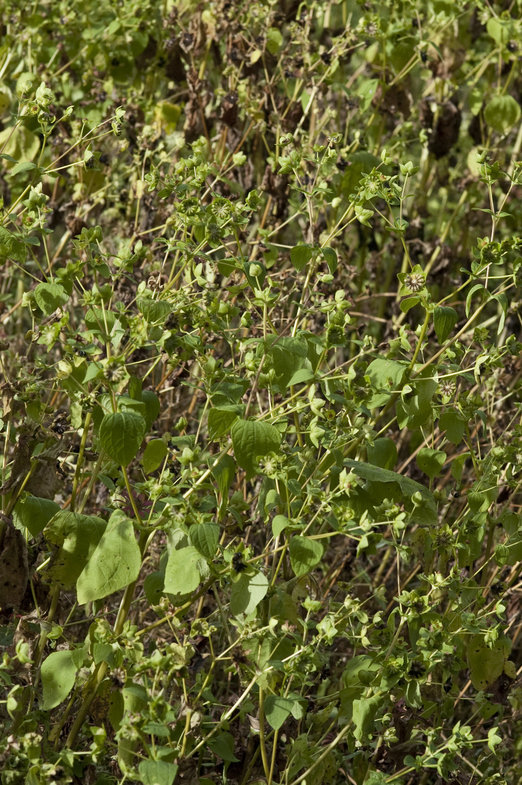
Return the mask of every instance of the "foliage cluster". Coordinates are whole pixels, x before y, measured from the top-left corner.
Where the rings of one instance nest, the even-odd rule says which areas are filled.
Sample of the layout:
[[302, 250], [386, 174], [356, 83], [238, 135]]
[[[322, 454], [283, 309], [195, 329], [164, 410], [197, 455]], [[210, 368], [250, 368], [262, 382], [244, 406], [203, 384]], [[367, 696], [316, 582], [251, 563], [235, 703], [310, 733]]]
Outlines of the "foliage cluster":
[[0, 538], [0, 766], [2, 783], [179, 783], [429, 785], [443, 782], [512, 785], [520, 755], [522, 688], [517, 673], [522, 637], [515, 610], [520, 599], [522, 445], [520, 331], [522, 141], [519, 1], [197, 0], [4, 1], [0, 14], [0, 328], [2, 468]]

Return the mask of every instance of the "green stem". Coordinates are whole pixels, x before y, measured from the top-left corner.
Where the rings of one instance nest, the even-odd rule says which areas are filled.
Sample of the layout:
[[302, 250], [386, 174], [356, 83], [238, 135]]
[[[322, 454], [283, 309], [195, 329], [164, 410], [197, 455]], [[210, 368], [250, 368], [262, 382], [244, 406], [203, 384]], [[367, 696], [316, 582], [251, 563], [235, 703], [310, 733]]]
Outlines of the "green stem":
[[265, 728], [264, 701], [264, 691], [260, 686], [259, 693], [259, 733], [260, 749], [264, 772], [269, 785], [271, 780], [266, 747]]

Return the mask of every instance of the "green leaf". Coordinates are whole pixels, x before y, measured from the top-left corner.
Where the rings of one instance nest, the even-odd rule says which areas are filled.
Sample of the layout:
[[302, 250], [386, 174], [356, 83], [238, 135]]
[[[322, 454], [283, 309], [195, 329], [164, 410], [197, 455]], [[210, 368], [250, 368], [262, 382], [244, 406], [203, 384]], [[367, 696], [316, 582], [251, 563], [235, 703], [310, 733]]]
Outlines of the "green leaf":
[[77, 590], [78, 602], [82, 604], [103, 598], [126, 587], [137, 579], [141, 566], [141, 554], [135, 535], [133, 523], [121, 510], [115, 510], [111, 515], [104, 533], [77, 581]]
[[352, 154], [349, 159], [349, 166], [347, 166], [342, 179], [341, 189], [343, 194], [348, 197], [355, 191], [363, 175], [370, 172], [381, 163], [380, 159], [366, 151], [359, 150]]
[[290, 252], [290, 258], [293, 265], [297, 271], [302, 271], [313, 257], [314, 251], [313, 247], [307, 244], [301, 244], [292, 248]]
[[274, 730], [278, 730], [292, 713], [294, 706], [295, 700], [275, 695], [267, 695], [264, 706], [265, 716], [269, 724]]
[[272, 528], [273, 536], [275, 537], [279, 536], [284, 529], [291, 525], [291, 521], [285, 516], [280, 514], [275, 516], [272, 522]]
[[488, 734], [488, 746], [491, 752], [495, 753], [495, 749], [498, 745], [502, 743], [502, 737], [498, 733], [498, 727], [496, 726], [489, 729]]
[[54, 708], [64, 701], [74, 686], [77, 673], [83, 662], [85, 654], [84, 649], [78, 649], [57, 651], [50, 654], [42, 664], [40, 673], [43, 691], [43, 698], [40, 709], [47, 711]]
[[386, 404], [390, 398], [392, 392], [401, 390], [402, 381], [407, 368], [407, 363], [386, 359], [377, 358], [370, 363], [366, 370], [365, 377], [367, 377], [375, 391], [371, 399], [368, 403], [368, 407], [372, 408]]
[[379, 671], [379, 665], [370, 655], [356, 655], [349, 660], [342, 673], [342, 682], [345, 687], [358, 686], [356, 687], [369, 686]]
[[219, 493], [221, 497], [221, 505], [220, 512], [226, 510], [226, 506], [228, 499], [228, 493], [236, 471], [236, 464], [231, 455], [224, 455], [219, 462], [214, 468], [212, 472], [217, 484]]
[[502, 565], [506, 564], [512, 566], [522, 561], [522, 530], [512, 533], [504, 544], [497, 546], [495, 552], [495, 556], [497, 563]]
[[368, 462], [380, 467], [391, 470], [396, 463], [398, 454], [396, 445], [393, 439], [385, 437], [375, 439], [373, 445], [367, 446], [367, 454]]
[[355, 94], [361, 99], [360, 105], [361, 111], [365, 112], [369, 107], [374, 97], [379, 84], [379, 79], [364, 79]]
[[53, 545], [58, 546], [58, 550], [52, 558], [50, 567], [46, 570], [46, 575], [50, 581], [63, 588], [72, 588], [94, 552], [107, 526], [107, 522], [99, 517], [83, 515], [67, 511], [60, 510], [49, 522], [44, 530], [44, 538]]
[[457, 312], [451, 307], [436, 306], [434, 313], [434, 325], [435, 331], [439, 344], [443, 344], [453, 329], [457, 321], [458, 317]]
[[300, 577], [310, 572], [320, 561], [323, 555], [324, 550], [322, 544], [316, 540], [298, 535], [294, 535], [291, 539], [289, 545], [290, 560], [292, 568], [296, 576]]
[[371, 483], [396, 483], [405, 497], [410, 500], [414, 493], [421, 493], [424, 503], [419, 509], [419, 513], [423, 518], [426, 523], [434, 523], [438, 519], [436, 503], [432, 493], [423, 485], [409, 478], [389, 470], [351, 459], [344, 459], [344, 465], [350, 468], [355, 474]]
[[250, 474], [254, 474], [254, 463], [257, 458], [267, 455], [272, 452], [278, 452], [280, 447], [281, 435], [274, 426], [264, 422], [237, 419], [233, 424], [231, 430], [232, 442], [236, 459], [239, 465]]
[[330, 274], [335, 274], [338, 264], [338, 257], [336, 252], [333, 248], [326, 246], [321, 249], [322, 254], [327, 263], [329, 270]]
[[487, 32], [496, 43], [500, 45], [505, 44], [509, 41], [510, 35], [510, 25], [495, 17], [490, 17], [487, 22], [486, 26]]
[[99, 434], [100, 445], [110, 458], [123, 466], [127, 466], [136, 455], [140, 447], [146, 431], [146, 421], [141, 415], [131, 411], [126, 411], [105, 415], [100, 425]]
[[163, 324], [172, 311], [172, 305], [164, 300], [155, 300], [151, 298], [137, 298], [136, 304], [139, 310], [149, 324]]
[[216, 553], [219, 540], [220, 529], [217, 524], [207, 523], [195, 523], [190, 527], [189, 534], [191, 543], [205, 558], [209, 560], [213, 559]]
[[194, 546], [191, 545], [177, 549], [172, 549], [170, 553], [165, 571], [164, 586], [164, 592], [175, 595], [185, 595], [194, 592], [197, 588], [201, 579], [200, 573], [198, 565], [202, 557], [200, 553]]
[[40, 174], [44, 171], [41, 167], [38, 167], [35, 163], [28, 161], [22, 161], [17, 164], [10, 170], [9, 175], [14, 176], [18, 174], [37, 169]]
[[268, 590], [268, 581], [265, 575], [260, 572], [252, 572], [248, 571], [240, 574], [237, 580], [232, 585], [231, 591], [230, 608], [231, 613], [236, 616], [240, 614], [250, 615], [266, 595]]
[[84, 317], [86, 327], [91, 330], [100, 335], [104, 340], [108, 340], [112, 334], [118, 321], [116, 313], [101, 308], [95, 307], [87, 310]]
[[212, 751], [226, 762], [237, 762], [238, 758], [234, 754], [234, 740], [231, 734], [226, 732], [222, 732], [209, 740], [208, 745]]
[[37, 497], [28, 494], [21, 498], [17, 503], [13, 511], [13, 519], [17, 527], [24, 526], [30, 533], [34, 537], [38, 536], [43, 530], [47, 524], [60, 509], [59, 505], [49, 499]]
[[510, 641], [506, 638], [502, 638], [494, 642], [491, 648], [486, 644], [482, 635], [472, 635], [467, 646], [467, 657], [470, 670], [470, 676], [473, 686], [478, 690], [484, 690], [491, 686], [504, 671], [504, 666], [511, 648]]
[[431, 479], [439, 475], [441, 471], [447, 456], [444, 451], [437, 450], [430, 448], [423, 448], [417, 453], [416, 460], [417, 464], [423, 473], [424, 472]]
[[290, 387], [299, 384], [305, 383], [314, 380], [314, 375], [313, 371], [309, 368], [303, 368], [296, 371], [287, 382], [286, 387]]
[[279, 51], [283, 44], [283, 37], [279, 29], [274, 27], [267, 29], [266, 36], [266, 46], [271, 55], [276, 55]]
[[422, 299], [416, 295], [412, 295], [402, 299], [400, 305], [400, 309], [403, 313], [407, 313], [410, 309], [417, 305]]
[[439, 426], [444, 431], [446, 436], [451, 443], [456, 445], [461, 442], [466, 428], [466, 422], [455, 410], [449, 410], [441, 414], [439, 418]]
[[57, 308], [65, 304], [69, 298], [69, 296], [64, 288], [60, 284], [42, 283], [37, 285], [34, 291], [34, 298], [39, 308], [46, 316], [50, 316], [55, 312]]
[[[377, 770], [369, 771], [364, 780], [364, 785], [387, 785], [388, 781], [388, 775], [383, 772]], [[399, 780], [394, 776], [394, 785], [402, 785], [403, 780]]]
[[484, 116], [487, 124], [495, 130], [502, 134], [506, 133], [519, 122], [521, 114], [521, 109], [519, 103], [510, 95], [498, 95], [491, 99], [486, 106]]
[[0, 226], [0, 261], [4, 261], [7, 259], [12, 259], [20, 263], [25, 263], [27, 255], [25, 245], [18, 237], [14, 235], [5, 228]]
[[472, 297], [476, 292], [480, 292], [480, 296], [479, 301], [481, 303], [485, 300], [491, 296], [489, 292], [482, 284], [478, 283], [471, 287], [466, 297], [466, 302], [465, 309], [466, 317], [468, 317], [470, 312], [471, 306]]
[[146, 430], [148, 430], [159, 415], [161, 407], [160, 404], [159, 399], [155, 392], [151, 390], [143, 390], [141, 394], [141, 400], [145, 406], [145, 416]]
[[242, 408], [234, 404], [226, 404], [221, 406], [213, 408], [209, 411], [208, 420], [209, 438], [213, 441], [229, 433], [232, 424], [242, 412]]
[[148, 442], [144, 451], [141, 461], [145, 474], [149, 474], [160, 467], [168, 453], [168, 448], [164, 440], [158, 438]]
[[282, 391], [289, 386], [291, 378], [300, 370], [308, 370], [311, 375], [311, 366], [310, 362], [307, 358], [308, 352], [308, 343], [303, 337], [282, 337], [271, 344], [267, 349], [267, 353], [271, 356], [273, 365], [276, 375], [276, 383]]
[[141, 760], [138, 766], [138, 772], [142, 785], [172, 785], [177, 774], [179, 765], [160, 760]]
[[381, 696], [372, 696], [374, 697], [355, 699], [353, 702], [353, 713], [352, 718], [355, 726], [354, 735], [358, 741], [362, 742], [366, 739], [368, 735], [373, 729], [375, 716], [382, 702]]

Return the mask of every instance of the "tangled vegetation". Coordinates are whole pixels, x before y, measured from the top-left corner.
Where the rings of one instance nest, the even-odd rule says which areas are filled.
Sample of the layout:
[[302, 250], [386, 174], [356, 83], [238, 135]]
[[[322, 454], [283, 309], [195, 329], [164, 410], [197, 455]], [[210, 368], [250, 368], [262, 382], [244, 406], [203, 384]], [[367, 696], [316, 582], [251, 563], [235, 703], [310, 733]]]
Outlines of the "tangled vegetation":
[[384, 0], [380, 3], [357, 0], [83, 0], [5, 0], [0, 11], [0, 328], [2, 473], [0, 535], [0, 774], [2, 785], [64, 783], [335, 785], [515, 785], [521, 753], [520, 604], [522, 423], [521, 418], [521, 115], [521, 0]]

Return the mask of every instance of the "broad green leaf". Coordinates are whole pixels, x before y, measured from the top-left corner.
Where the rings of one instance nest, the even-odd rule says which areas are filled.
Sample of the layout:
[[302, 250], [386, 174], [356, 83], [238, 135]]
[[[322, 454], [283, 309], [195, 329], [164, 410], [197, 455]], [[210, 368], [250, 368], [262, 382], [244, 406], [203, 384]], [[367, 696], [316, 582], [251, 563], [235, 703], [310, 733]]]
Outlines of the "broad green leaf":
[[154, 115], [156, 122], [164, 129], [167, 134], [173, 133], [176, 129], [177, 124], [182, 114], [182, 110], [181, 106], [165, 100], [158, 103], [155, 110]]
[[15, 176], [18, 174], [37, 169], [40, 175], [44, 170], [40, 167], [38, 167], [35, 163], [28, 161], [22, 161], [17, 164], [10, 170], [9, 175], [11, 176]]
[[215, 754], [227, 762], [237, 762], [238, 758], [234, 754], [234, 740], [232, 735], [227, 732], [222, 732], [213, 737], [208, 741], [208, 745]]
[[84, 317], [87, 328], [98, 333], [106, 340], [111, 336], [118, 320], [117, 316], [114, 312], [104, 309], [98, 307], [94, 307], [87, 310]]
[[233, 423], [241, 413], [242, 409], [238, 405], [232, 404], [225, 404], [210, 410], [208, 416], [208, 422], [209, 438], [214, 441], [229, 433]]
[[294, 372], [288, 381], [286, 386], [289, 387], [300, 384], [308, 382], [314, 379], [314, 374], [311, 368], [302, 368]]
[[197, 588], [201, 580], [200, 572], [198, 566], [201, 559], [201, 553], [193, 546], [192, 545], [176, 549], [172, 549], [170, 553], [165, 571], [164, 586], [164, 592], [175, 595], [185, 595], [194, 592]]
[[47, 524], [51, 519], [60, 509], [59, 505], [49, 499], [34, 496], [27, 494], [17, 502], [13, 512], [13, 517], [14, 521], [17, 526], [25, 526], [34, 538], [41, 533]]
[[168, 316], [172, 311], [172, 306], [164, 300], [155, 300], [151, 298], [138, 298], [136, 304], [139, 310], [144, 317], [146, 321], [152, 324], [163, 324], [166, 320]]
[[320, 561], [322, 557], [324, 549], [321, 543], [316, 540], [298, 535], [294, 535], [290, 540], [289, 546], [290, 560], [292, 568], [296, 576], [300, 577], [310, 572]]
[[172, 785], [177, 774], [179, 765], [160, 760], [141, 760], [138, 766], [139, 781], [144, 785]]
[[141, 462], [145, 473], [148, 474], [154, 471], [160, 467], [168, 453], [168, 448], [164, 440], [158, 438], [150, 441], [147, 444], [142, 457]]
[[367, 447], [367, 454], [368, 462], [380, 467], [391, 470], [397, 461], [397, 448], [393, 439], [385, 437], [374, 439], [373, 444]]
[[470, 312], [473, 295], [477, 292], [480, 292], [479, 303], [481, 303], [486, 299], [490, 297], [490, 293], [482, 284], [478, 283], [471, 287], [466, 297], [466, 302], [465, 309], [466, 317], [468, 317]]
[[146, 421], [141, 415], [131, 411], [125, 411], [105, 415], [100, 425], [99, 434], [100, 445], [110, 458], [123, 466], [127, 466], [136, 455], [140, 447], [146, 431]]
[[360, 106], [363, 112], [368, 109], [374, 97], [379, 84], [379, 79], [364, 79], [356, 91], [356, 95], [361, 99]]
[[521, 109], [519, 103], [510, 95], [499, 95], [492, 98], [487, 104], [484, 112], [484, 116], [487, 124], [495, 130], [502, 134], [506, 133], [519, 122], [521, 114]]
[[423, 485], [409, 478], [392, 471], [366, 463], [349, 459], [344, 459], [344, 465], [350, 468], [355, 474], [371, 483], [396, 483], [405, 497], [410, 500], [414, 493], [420, 493], [423, 498], [423, 502], [417, 514], [427, 523], [433, 523], [437, 521], [437, 507], [432, 493]]
[[[145, 404], [141, 399], [141, 391], [139, 399], [125, 395], [118, 396], [117, 401], [117, 410], [120, 412], [130, 411], [140, 415], [145, 419], [145, 415], [146, 409]], [[107, 413], [112, 413], [112, 400], [111, 403], [111, 407]]]
[[275, 427], [267, 423], [251, 420], [238, 420], [233, 423], [231, 430], [232, 442], [236, 459], [239, 465], [250, 474], [254, 474], [254, 464], [257, 458], [267, 455], [272, 452], [278, 452], [281, 440], [281, 435]]
[[369, 734], [374, 728], [374, 722], [375, 716], [382, 702], [382, 697], [378, 696], [372, 696], [374, 697], [355, 699], [353, 702], [353, 713], [352, 717], [355, 726], [354, 735], [358, 741], [363, 742]]
[[497, 546], [495, 550], [495, 559], [498, 565], [503, 565], [507, 564], [512, 566], [522, 561], [522, 529], [521, 531], [517, 531], [510, 535], [506, 542]]
[[484, 690], [491, 686], [504, 671], [504, 664], [508, 657], [511, 646], [510, 641], [506, 638], [502, 638], [496, 641], [491, 648], [486, 644], [482, 635], [472, 635], [467, 646], [467, 657], [470, 670], [470, 676], [473, 686], [478, 690]]
[[420, 297], [416, 296], [417, 295], [414, 295], [403, 298], [400, 303], [400, 309], [403, 313], [407, 313], [410, 310], [420, 302]]
[[34, 298], [41, 311], [47, 316], [51, 315], [55, 312], [57, 308], [65, 304], [69, 298], [69, 296], [64, 288], [60, 284], [42, 283], [37, 285], [34, 291]]
[[49, 522], [44, 530], [44, 536], [47, 541], [59, 549], [52, 558], [50, 567], [46, 571], [46, 575], [50, 581], [63, 588], [72, 588], [94, 552], [107, 526], [107, 522], [99, 517], [83, 515], [67, 511], [60, 510]]
[[446, 436], [450, 442], [456, 445], [461, 442], [466, 428], [466, 422], [454, 409], [441, 413], [439, 420], [439, 426], [444, 431]]
[[249, 571], [240, 574], [237, 580], [232, 584], [231, 591], [230, 610], [233, 615], [243, 614], [250, 615], [266, 595], [268, 590], [268, 581], [266, 577], [263, 573], [259, 572], [252, 573]]
[[332, 275], [336, 272], [338, 264], [338, 257], [336, 252], [333, 248], [326, 246], [321, 249], [321, 252], [328, 265], [329, 271]]
[[290, 258], [293, 265], [297, 271], [302, 271], [313, 257], [314, 250], [312, 246], [305, 244], [298, 245], [291, 249], [290, 254]]
[[357, 151], [349, 157], [349, 164], [346, 168], [343, 175], [341, 187], [343, 194], [348, 197], [355, 191], [363, 175], [370, 172], [381, 163], [380, 159], [368, 152], [364, 151]]
[[373, 680], [380, 669], [379, 665], [370, 655], [356, 655], [349, 660], [342, 673], [342, 684], [347, 687], [358, 686], [356, 687], [368, 686]]
[[145, 407], [145, 417], [146, 429], [148, 430], [157, 418], [160, 412], [161, 407], [160, 404], [159, 399], [155, 392], [151, 390], [143, 390], [141, 394], [141, 400]]
[[501, 45], [506, 44], [509, 40], [511, 32], [511, 27], [507, 21], [501, 20], [496, 17], [490, 17], [487, 22], [486, 26], [487, 32], [496, 43]]
[[439, 475], [441, 471], [447, 456], [446, 452], [430, 448], [423, 448], [417, 453], [416, 460], [417, 464], [423, 473], [424, 472], [431, 479]]
[[451, 307], [436, 306], [434, 313], [434, 328], [439, 344], [443, 344], [453, 329], [457, 321], [458, 317], [457, 312]]
[[295, 700], [275, 695], [268, 695], [266, 698], [264, 708], [266, 718], [271, 727], [277, 731], [291, 714], [294, 706]]
[[271, 357], [276, 376], [275, 382], [282, 391], [289, 386], [290, 380], [299, 370], [306, 369], [311, 373], [311, 366], [310, 362], [307, 358], [308, 350], [308, 343], [303, 337], [282, 337], [267, 347], [267, 352]]
[[393, 360], [377, 358], [370, 363], [366, 370], [365, 377], [367, 377], [375, 391], [368, 403], [369, 408], [372, 408], [383, 405], [388, 402], [392, 393], [401, 389], [403, 378], [407, 367], [406, 363]]
[[77, 581], [77, 590], [78, 602], [82, 604], [103, 598], [126, 587], [137, 579], [141, 566], [141, 554], [136, 538], [132, 521], [120, 510], [115, 510], [111, 515], [104, 533]]
[[498, 727], [496, 726], [489, 729], [488, 734], [488, 747], [491, 751], [491, 752], [495, 753], [495, 749], [498, 745], [502, 743], [503, 739], [498, 733]]
[[37, 135], [23, 125], [15, 127], [9, 126], [4, 128], [0, 133], [0, 148], [4, 154], [7, 154], [17, 161], [28, 160], [32, 160], [37, 154], [40, 147], [40, 141]]
[[291, 525], [291, 521], [284, 515], [279, 514], [274, 517], [272, 524], [272, 528], [273, 536], [275, 537], [279, 536], [284, 529]]
[[43, 693], [43, 699], [40, 708], [46, 711], [54, 708], [64, 701], [74, 686], [77, 673], [83, 662], [85, 654], [84, 649], [79, 649], [56, 651], [50, 654], [43, 662], [40, 670]]
[[219, 536], [220, 530], [218, 524], [208, 523], [195, 523], [190, 527], [189, 534], [191, 543], [205, 558], [209, 560], [213, 559], [216, 553], [219, 540]]
[[221, 497], [221, 505], [220, 512], [225, 511], [228, 498], [228, 493], [236, 471], [236, 464], [232, 456], [225, 454], [213, 469], [212, 472], [217, 484], [219, 493]]
[[[409, 429], [425, 427], [430, 421], [433, 415], [433, 397], [438, 388], [438, 382], [433, 378], [429, 376], [430, 371], [426, 370], [427, 376], [422, 377], [420, 376], [415, 379], [408, 391], [408, 395], [403, 395], [401, 399], [397, 404], [397, 416], [400, 429], [406, 425]], [[407, 388], [403, 388], [404, 393]]]
[[266, 45], [267, 49], [272, 55], [276, 55], [282, 47], [283, 43], [283, 38], [282, 34], [278, 28], [270, 27], [266, 32]]
[[[367, 774], [364, 780], [364, 785], [387, 785], [388, 781], [388, 775], [383, 772], [376, 770], [370, 770]], [[398, 779], [394, 777], [394, 785], [402, 785], [403, 781]]]

